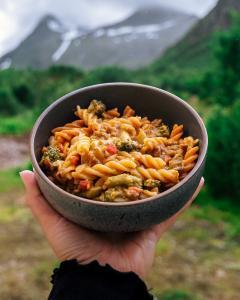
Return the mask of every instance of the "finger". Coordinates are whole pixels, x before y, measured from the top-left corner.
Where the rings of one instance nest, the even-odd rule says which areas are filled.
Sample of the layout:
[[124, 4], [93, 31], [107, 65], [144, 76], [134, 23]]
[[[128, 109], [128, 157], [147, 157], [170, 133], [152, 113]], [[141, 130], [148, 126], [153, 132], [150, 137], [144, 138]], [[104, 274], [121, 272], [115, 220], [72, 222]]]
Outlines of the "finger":
[[180, 209], [177, 213], [165, 221], [159, 224], [152, 227], [152, 231], [153, 230], [155, 234], [157, 239], [159, 239], [163, 233], [173, 225], [181, 214], [189, 207], [198, 195], [200, 192], [204, 184], [204, 178], [201, 178], [200, 182], [196, 190], [193, 195], [190, 199], [184, 206], [184, 207]]
[[48, 226], [51, 222], [53, 224], [59, 220], [60, 216], [47, 202], [43, 197], [39, 189], [33, 172], [28, 170], [26, 170], [19, 173], [25, 187], [26, 193], [26, 202], [35, 216], [43, 227], [44, 227]]

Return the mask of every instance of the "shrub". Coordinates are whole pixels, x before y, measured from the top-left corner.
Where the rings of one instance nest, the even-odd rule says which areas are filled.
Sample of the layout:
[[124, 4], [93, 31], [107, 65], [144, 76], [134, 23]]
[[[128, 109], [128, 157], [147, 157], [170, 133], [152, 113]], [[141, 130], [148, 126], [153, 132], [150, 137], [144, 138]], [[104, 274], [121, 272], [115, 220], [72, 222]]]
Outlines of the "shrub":
[[61, 77], [65, 76], [70, 77], [76, 77], [83, 76], [84, 74], [84, 72], [80, 69], [78, 69], [72, 66], [59, 65], [55, 65], [51, 67], [50, 67], [48, 71], [48, 74], [51, 76]]
[[240, 102], [237, 102], [231, 109], [224, 111], [219, 109], [210, 119], [208, 122], [209, 144], [208, 158], [205, 173], [210, 190], [214, 196], [226, 196], [238, 202], [238, 197], [240, 197], [240, 186], [239, 181], [240, 171], [240, 157], [239, 153], [240, 145]]
[[15, 96], [18, 102], [23, 105], [27, 107], [35, 105], [34, 104], [34, 95], [31, 88], [30, 87], [27, 83], [23, 83], [18, 85], [13, 88], [13, 93]]
[[231, 25], [224, 31], [217, 31], [212, 38], [211, 43], [211, 47], [213, 54], [215, 58], [215, 64], [213, 68], [205, 73], [201, 81], [199, 86], [198, 93], [200, 97], [206, 98], [212, 102], [227, 106], [231, 105], [239, 98], [240, 94], [240, 46], [240, 33], [239, 29], [240, 23], [240, 13], [233, 13], [231, 16]]
[[1, 87], [0, 88], [0, 113], [3, 115], [13, 115], [17, 113], [19, 109], [19, 106], [12, 92], [8, 87], [3, 86]]
[[100, 68], [90, 71], [83, 80], [81, 84], [83, 86], [92, 85], [100, 83], [115, 82], [124, 82], [131, 81], [131, 75], [130, 71], [117, 67], [107, 67], [103, 68]]

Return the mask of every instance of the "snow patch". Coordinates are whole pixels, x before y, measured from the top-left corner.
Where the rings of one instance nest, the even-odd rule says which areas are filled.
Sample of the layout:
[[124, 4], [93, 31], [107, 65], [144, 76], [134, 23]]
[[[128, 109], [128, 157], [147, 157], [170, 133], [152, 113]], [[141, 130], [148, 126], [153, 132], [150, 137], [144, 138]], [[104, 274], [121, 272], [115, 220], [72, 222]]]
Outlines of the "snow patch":
[[70, 30], [62, 34], [61, 38], [62, 42], [60, 46], [54, 53], [52, 56], [52, 60], [55, 62], [59, 60], [63, 55], [69, 47], [72, 41], [73, 40], [77, 38], [77, 37], [81, 37], [83, 34], [84, 33], [76, 29], [70, 29]]
[[63, 33], [64, 29], [63, 25], [59, 22], [55, 20], [49, 20], [47, 24], [48, 28], [52, 31], [60, 33]]
[[155, 36], [149, 34], [157, 33], [160, 31], [168, 29], [175, 26], [177, 21], [171, 20], [168, 21], [164, 22], [161, 24], [154, 24], [135, 26], [123, 26], [118, 28], [104, 29], [100, 29], [95, 32], [93, 36], [97, 38], [102, 36], [105, 35], [109, 37], [115, 37], [125, 35], [130, 35], [145, 34], [151, 38], [155, 38]]
[[[159, 38], [158, 33], [169, 28], [176, 26], [176, 20], [170, 20], [159, 24], [154, 24], [135, 26], [124, 26], [116, 28], [112, 28], [106, 29], [102, 28], [98, 29], [93, 33], [93, 37], [98, 38], [104, 36], [113, 38], [113, 42], [117, 44], [121, 42], [119, 41], [122, 39], [127, 42], [130, 42], [138, 38], [138, 35], [143, 34], [145, 35], [147, 39], [155, 39]], [[54, 53], [52, 56], [52, 61], [56, 62], [60, 59], [67, 50], [71, 44], [74, 39], [78, 38], [74, 45], [79, 46], [81, 42], [81, 37], [82, 39], [86, 35], [86, 31], [82, 31], [73, 27], [66, 32], [63, 33], [61, 30], [61, 38], [62, 42], [58, 49]], [[58, 31], [63, 28], [58, 22], [52, 20], [48, 22], [49, 29], [51, 26], [51, 30]]]
[[103, 36], [105, 34], [105, 30], [103, 29], [99, 29], [95, 31], [93, 35], [96, 39], [97, 38]]
[[1, 63], [0, 64], [0, 69], [2, 70], [7, 69], [11, 66], [12, 62], [13, 61], [9, 58], [7, 58]]

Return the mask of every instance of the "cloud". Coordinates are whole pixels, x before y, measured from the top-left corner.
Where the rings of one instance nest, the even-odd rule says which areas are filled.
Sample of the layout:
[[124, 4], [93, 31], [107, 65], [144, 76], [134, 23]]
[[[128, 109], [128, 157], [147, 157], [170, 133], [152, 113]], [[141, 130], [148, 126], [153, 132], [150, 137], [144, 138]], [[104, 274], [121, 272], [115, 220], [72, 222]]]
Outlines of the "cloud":
[[17, 46], [21, 40], [31, 32], [41, 17], [42, 17], [46, 14], [53, 14], [60, 18], [65, 23], [69, 26], [73, 26], [80, 25], [86, 27], [94, 27], [111, 23], [116, 22], [123, 19], [139, 6], [154, 5], [166, 5], [202, 16], [218, 1], [216, 0], [158, 0], [79, 0], [36, 0], [0, 0], [0, 55]]

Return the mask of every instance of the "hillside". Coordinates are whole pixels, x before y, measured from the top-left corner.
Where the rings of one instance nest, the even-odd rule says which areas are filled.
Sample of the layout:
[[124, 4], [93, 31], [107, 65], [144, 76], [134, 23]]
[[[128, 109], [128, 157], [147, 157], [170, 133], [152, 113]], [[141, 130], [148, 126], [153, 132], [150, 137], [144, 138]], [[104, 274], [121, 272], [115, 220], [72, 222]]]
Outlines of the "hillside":
[[235, 10], [240, 11], [240, 0], [219, 0], [219, 1], [213, 10], [204, 18], [199, 21], [181, 41], [174, 46], [168, 49], [165, 53], [160, 59], [155, 62], [154, 68], [158, 69], [170, 63], [180, 67], [199, 67], [201, 68], [213, 63], [213, 59], [212, 54], [210, 48], [211, 39], [214, 33], [228, 27], [230, 23], [230, 13]]
[[8, 66], [12, 66], [20, 69], [25, 67], [42, 68], [47, 68], [52, 60], [52, 53], [54, 53], [56, 48], [61, 44], [61, 32], [65, 31], [64, 27], [60, 23], [55, 17], [48, 15], [42, 19], [32, 33], [14, 50], [10, 52], [3, 56], [0, 60], [0, 66], [3, 65], [4, 66], [8, 61]]
[[49, 67], [53, 64], [70, 65], [80, 67], [86, 69], [91, 69], [99, 66], [114, 65], [123, 66], [129, 68], [136, 68], [147, 65], [160, 56], [169, 47], [181, 39], [197, 21], [197, 17], [170, 8], [158, 6], [160, 7], [150, 7], [138, 10], [121, 22], [92, 30], [87, 30], [83, 28], [67, 28], [61, 24], [65, 23], [53, 16], [47, 16], [43, 18], [32, 33], [14, 50], [0, 58], [0, 67], [5, 68], [10, 66], [18, 68], [26, 68], [28, 67], [42, 69]]

